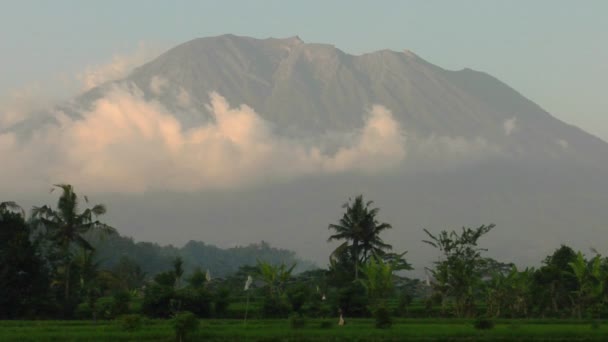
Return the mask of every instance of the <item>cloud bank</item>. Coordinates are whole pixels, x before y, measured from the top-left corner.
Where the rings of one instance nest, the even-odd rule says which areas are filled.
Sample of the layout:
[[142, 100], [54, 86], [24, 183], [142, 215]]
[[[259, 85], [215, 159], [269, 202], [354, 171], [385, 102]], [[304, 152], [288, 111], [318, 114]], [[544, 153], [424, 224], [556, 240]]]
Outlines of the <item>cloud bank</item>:
[[185, 130], [165, 107], [158, 102], [145, 100], [142, 91], [132, 85], [114, 85], [104, 97], [95, 102], [89, 111], [82, 113], [82, 119], [73, 119], [61, 113], [56, 113], [58, 124], [48, 125], [38, 130], [26, 141], [21, 141], [12, 133], [0, 134], [0, 159], [11, 162], [3, 164], [3, 178], [0, 182], [3, 189], [21, 189], [25, 186], [44, 187], [56, 182], [70, 182], [88, 191], [115, 192], [140, 192], [152, 190], [192, 191], [208, 189], [227, 189], [304, 176], [341, 172], [375, 172], [396, 166], [405, 159], [406, 153], [403, 131], [388, 109], [375, 105], [369, 112], [363, 129], [353, 133], [332, 153], [323, 152], [322, 143], [313, 144], [280, 136], [274, 133], [270, 125], [248, 106], [233, 107], [219, 94], [211, 93], [208, 108], [213, 117], [207, 124]]

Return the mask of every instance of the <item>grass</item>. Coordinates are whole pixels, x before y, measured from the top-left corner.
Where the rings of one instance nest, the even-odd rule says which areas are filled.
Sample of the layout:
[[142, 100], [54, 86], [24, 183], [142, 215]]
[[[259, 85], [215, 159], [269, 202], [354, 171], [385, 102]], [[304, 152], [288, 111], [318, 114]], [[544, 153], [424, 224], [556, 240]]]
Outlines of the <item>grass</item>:
[[[346, 325], [341, 327], [336, 325], [328, 329], [321, 326], [322, 319], [310, 319], [304, 328], [295, 330], [290, 328], [288, 319], [281, 320], [250, 320], [246, 324], [241, 320], [203, 320], [197, 333], [193, 336], [193, 340], [218, 341], [403, 341], [512, 341], [608, 341], [608, 325], [602, 325], [597, 329], [592, 329], [590, 322], [569, 322], [561, 323], [536, 321], [498, 321], [494, 329], [487, 331], [479, 331], [474, 329], [471, 321], [465, 321], [422, 319], [396, 319], [391, 329], [375, 329], [373, 319], [349, 319]], [[118, 321], [103, 321], [95, 323], [88, 321], [0, 321], [0, 341], [168, 341], [174, 341], [174, 335], [169, 321], [157, 320], [147, 320], [142, 328], [134, 332], [123, 331]]]

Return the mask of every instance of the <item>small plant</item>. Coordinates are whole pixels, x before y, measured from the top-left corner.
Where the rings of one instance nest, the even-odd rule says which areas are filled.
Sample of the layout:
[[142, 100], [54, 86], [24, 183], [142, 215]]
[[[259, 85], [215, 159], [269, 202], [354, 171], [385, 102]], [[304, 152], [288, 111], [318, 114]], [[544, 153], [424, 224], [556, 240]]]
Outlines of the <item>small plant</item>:
[[333, 323], [331, 321], [327, 320], [322, 320], [320, 323], [319, 327], [322, 329], [331, 329], [333, 327]]
[[200, 324], [199, 319], [191, 312], [185, 311], [180, 313], [176, 314], [172, 321], [173, 326], [176, 334], [177, 341], [183, 341], [197, 330]]
[[129, 315], [124, 315], [119, 318], [120, 325], [123, 330], [131, 332], [134, 331], [138, 330], [142, 325], [143, 321], [142, 316], [137, 314], [127, 314]]
[[390, 328], [392, 325], [392, 321], [389, 310], [386, 307], [382, 306], [378, 308], [377, 308], [375, 312], [374, 311], [375, 323], [376, 328], [383, 329]]
[[474, 322], [474, 328], [478, 330], [490, 330], [494, 328], [494, 323], [491, 319], [484, 317], [478, 317]]
[[304, 328], [306, 325], [306, 320], [302, 315], [295, 313], [291, 315], [290, 315], [289, 319], [290, 325], [292, 329], [297, 329]]

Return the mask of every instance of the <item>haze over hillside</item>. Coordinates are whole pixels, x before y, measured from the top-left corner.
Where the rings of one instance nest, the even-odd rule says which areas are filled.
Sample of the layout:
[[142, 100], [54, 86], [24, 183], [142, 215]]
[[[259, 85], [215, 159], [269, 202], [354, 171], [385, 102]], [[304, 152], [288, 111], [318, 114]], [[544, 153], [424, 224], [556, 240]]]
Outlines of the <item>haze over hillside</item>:
[[[422, 244], [422, 228], [437, 230], [496, 223], [497, 227], [484, 242], [493, 256], [527, 264], [566, 242], [582, 249], [606, 247], [608, 145], [603, 141], [557, 119], [491, 75], [469, 69], [450, 71], [431, 64], [412, 52], [379, 51], [354, 57], [330, 45], [305, 43], [297, 37], [282, 39], [258, 39], [228, 35], [192, 40], [174, 48], [134, 70], [128, 77], [101, 85], [43, 115], [19, 123], [0, 132], [0, 155], [11, 162], [0, 187], [26, 203], [35, 202], [31, 189], [46, 189], [50, 183], [69, 182], [109, 205], [109, 219], [125, 234], [140, 240], [180, 243], [195, 239], [227, 246], [265, 240], [323, 264], [333, 246], [327, 244], [327, 225], [342, 216], [341, 204], [348, 198], [361, 193], [381, 208], [380, 219], [395, 226], [386, 238], [398, 250], [409, 250], [408, 258], [419, 268], [432, 260], [434, 251]], [[28, 195], [17, 193], [19, 180], [27, 179]]]

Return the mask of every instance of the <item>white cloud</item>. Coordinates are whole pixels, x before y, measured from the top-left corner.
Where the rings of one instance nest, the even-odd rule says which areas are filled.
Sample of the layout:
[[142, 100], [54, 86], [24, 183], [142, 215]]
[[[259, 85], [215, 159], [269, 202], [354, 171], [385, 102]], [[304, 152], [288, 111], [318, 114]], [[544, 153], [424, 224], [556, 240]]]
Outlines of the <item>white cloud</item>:
[[556, 139], [556, 144], [558, 144], [562, 149], [567, 150], [569, 147], [569, 142], [567, 140], [563, 139], [558, 139], [557, 141]]
[[82, 83], [82, 90], [88, 90], [110, 81], [125, 78], [135, 67], [139, 66], [157, 56], [161, 49], [144, 43], [140, 43], [136, 49], [130, 53], [120, 54], [115, 54], [112, 58], [110, 62], [104, 64], [92, 65], [86, 68], [84, 71], [77, 75], [77, 79]]
[[511, 136], [514, 131], [518, 128], [517, 123], [517, 119], [516, 117], [512, 117], [512, 118], [505, 120], [504, 124], [503, 122], [503, 127], [505, 135], [507, 136]]
[[396, 166], [405, 159], [405, 142], [401, 129], [388, 110], [380, 106], [373, 106], [362, 130], [353, 134], [354, 138], [331, 154], [321, 152], [320, 144], [314, 145], [276, 135], [259, 115], [245, 105], [233, 109], [220, 94], [210, 94], [209, 110], [215, 118], [214, 122], [185, 130], [169, 111], [158, 102], [144, 100], [141, 91], [135, 87], [114, 86], [104, 98], [97, 101], [89, 112], [82, 113], [83, 119], [75, 120], [58, 113], [59, 125], [43, 127], [27, 142], [19, 144], [12, 134], [0, 135], [0, 159], [12, 161], [0, 181], [0, 189], [26, 182], [38, 186], [61, 182], [67, 182], [89, 191], [138, 192], [159, 189], [190, 191], [213, 188], [220, 189], [240, 187], [260, 183], [309, 175], [350, 171], [372, 172]]
[[150, 81], [149, 88], [152, 92], [154, 94], [158, 96], [160, 96], [161, 95], [168, 84], [168, 80], [159, 76], [153, 76]]
[[176, 98], [177, 100], [178, 105], [183, 108], [188, 108], [191, 104], [191, 99], [189, 93], [182, 87], [181, 86], [178, 94]]

